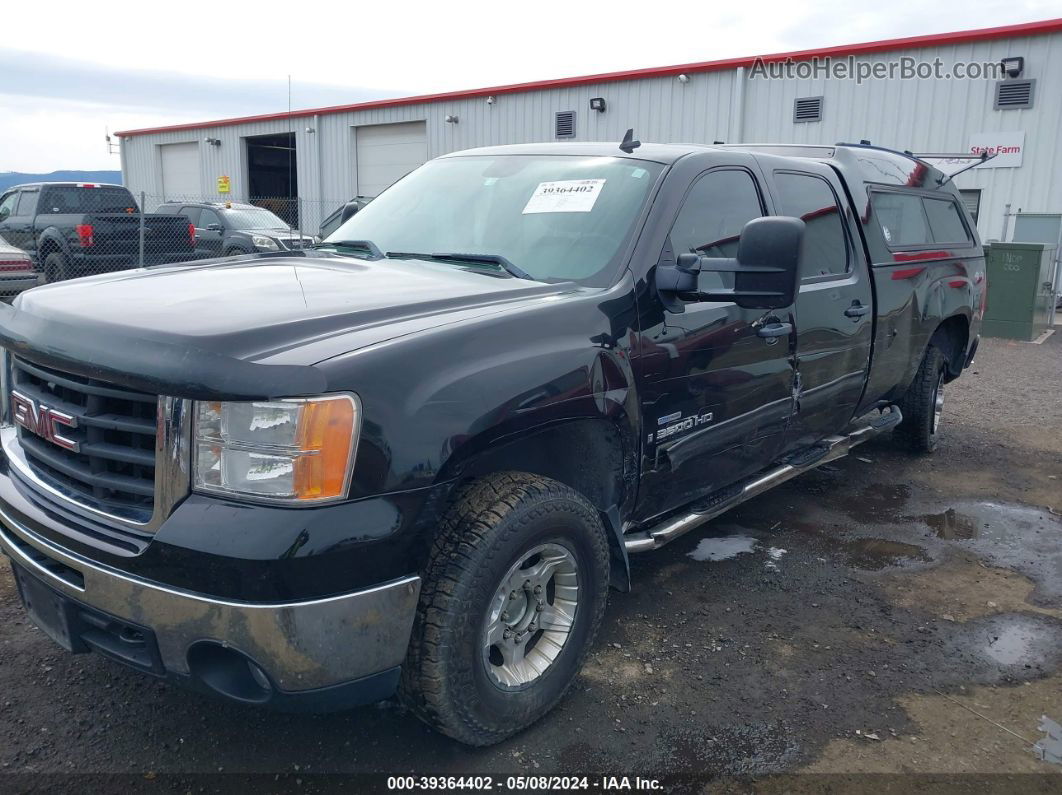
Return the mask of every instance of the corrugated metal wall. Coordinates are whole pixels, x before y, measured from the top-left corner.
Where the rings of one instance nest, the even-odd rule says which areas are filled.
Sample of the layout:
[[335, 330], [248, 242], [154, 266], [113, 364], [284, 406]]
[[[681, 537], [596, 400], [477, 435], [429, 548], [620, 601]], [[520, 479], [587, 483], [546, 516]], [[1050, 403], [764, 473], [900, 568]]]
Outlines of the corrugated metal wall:
[[[162, 196], [159, 145], [198, 140], [200, 147], [200, 183], [204, 197], [226, 198], [215, 191], [218, 175], [232, 178], [232, 198], [246, 198], [246, 137], [290, 131], [296, 132], [299, 194], [305, 202], [303, 229], [312, 230], [323, 216], [356, 193], [355, 135], [357, 126], [425, 119], [429, 157], [476, 146], [553, 140], [554, 112], [576, 110], [577, 140], [617, 140], [632, 126], [641, 140], [664, 142], [757, 142], [830, 143], [867, 138], [880, 145], [915, 151], [965, 152], [972, 134], [1001, 131], [1025, 131], [1025, 152], [1022, 168], [982, 168], [957, 177], [958, 187], [982, 189], [979, 229], [986, 240], [1001, 235], [1004, 204], [1027, 211], [1062, 211], [1062, 148], [1057, 141], [1062, 124], [1062, 35], [1051, 34], [857, 57], [856, 61], [891, 61], [902, 55], [929, 61], [939, 57], [947, 68], [955, 61], [988, 61], [1016, 55], [1025, 56], [1026, 76], [1037, 80], [1034, 108], [1026, 110], [993, 111], [994, 80], [874, 80], [859, 85], [853, 80], [799, 79], [770, 81], [734, 71], [693, 73], [686, 84], [672, 77], [613, 82], [498, 96], [491, 106], [482, 97], [219, 127], [139, 135], [122, 141], [126, 185], [151, 196]], [[823, 121], [813, 123], [793, 123], [793, 101], [799, 96], [824, 96]], [[603, 96], [609, 105], [604, 115], [589, 110], [589, 98]], [[744, 87], [744, 113], [738, 118], [742, 83]], [[219, 147], [202, 142], [205, 137], [222, 139]], [[445, 123], [446, 115], [457, 115], [458, 124]]]

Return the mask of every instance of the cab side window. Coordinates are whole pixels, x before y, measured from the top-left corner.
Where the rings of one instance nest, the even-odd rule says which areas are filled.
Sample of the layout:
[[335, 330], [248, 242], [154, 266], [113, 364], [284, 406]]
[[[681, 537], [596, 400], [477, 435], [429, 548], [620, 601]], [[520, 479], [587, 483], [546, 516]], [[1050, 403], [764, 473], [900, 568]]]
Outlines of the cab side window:
[[202, 228], [200, 221], [200, 208], [194, 207], [186, 207], [181, 207], [178, 214], [186, 217], [191, 224], [197, 228]]
[[[708, 172], [697, 180], [688, 194], [669, 235], [671, 249], [675, 256], [684, 253], [695, 253], [710, 257], [736, 257], [741, 231], [746, 223], [765, 214], [759, 190], [752, 174], [742, 169], [725, 169]], [[717, 273], [704, 273], [702, 279], [719, 281], [714, 287], [733, 286], [724, 283], [724, 277]], [[727, 273], [726, 278], [731, 283], [733, 276]]]
[[887, 245], [893, 247], [924, 245], [932, 241], [927, 220], [920, 195], [876, 191], [871, 194], [871, 203]]
[[776, 172], [775, 181], [779, 191], [779, 211], [781, 215], [799, 218], [806, 223], [801, 252], [801, 275], [804, 280], [832, 276], [843, 276], [849, 270], [849, 247], [845, 224], [844, 213], [833, 189], [825, 179], [815, 175], [793, 172]]
[[942, 244], [968, 243], [971, 239], [960, 214], [959, 208], [955, 201], [949, 198], [939, 199], [926, 197], [923, 201], [934, 243]]

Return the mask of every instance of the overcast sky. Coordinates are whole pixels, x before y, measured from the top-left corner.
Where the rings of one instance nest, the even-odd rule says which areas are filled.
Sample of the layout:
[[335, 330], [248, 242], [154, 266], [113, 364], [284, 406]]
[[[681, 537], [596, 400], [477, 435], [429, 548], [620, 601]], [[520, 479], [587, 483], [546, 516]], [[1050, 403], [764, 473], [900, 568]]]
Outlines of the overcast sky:
[[280, 111], [287, 108], [287, 75], [292, 75], [294, 108], [299, 108], [766, 53], [1009, 24], [1062, 16], [1062, 0], [897, 0], [873, 4], [824, 0], [811, 9], [795, 2], [753, 1], [727, 6], [702, 0], [631, 2], [624, 0], [537, 0], [519, 3], [465, 1], [359, 3], [274, 0], [201, 2], [189, 5], [144, 1], [133, 3], [47, 1], [5, 4], [0, 49], [0, 171], [120, 168], [118, 157], [107, 154], [103, 132]]

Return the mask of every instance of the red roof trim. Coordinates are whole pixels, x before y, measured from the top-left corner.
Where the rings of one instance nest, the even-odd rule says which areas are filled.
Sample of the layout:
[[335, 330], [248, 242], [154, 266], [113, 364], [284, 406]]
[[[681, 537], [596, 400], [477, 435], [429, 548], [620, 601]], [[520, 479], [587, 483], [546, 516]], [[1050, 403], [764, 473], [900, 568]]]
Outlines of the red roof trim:
[[322, 114], [328, 114], [488, 96], [645, 78], [675, 76], [682, 73], [710, 72], [752, 66], [758, 57], [767, 63], [787, 60], [809, 60], [816, 57], [844, 56], [1011, 37], [1041, 34], [1062, 31], [1062, 18], [1006, 26], [909, 37], [757, 56], [753, 56], [581, 76], [383, 100], [285, 112], [117, 132], [116, 136], [127, 137], [157, 132], [201, 129], [245, 123], [307, 117]]

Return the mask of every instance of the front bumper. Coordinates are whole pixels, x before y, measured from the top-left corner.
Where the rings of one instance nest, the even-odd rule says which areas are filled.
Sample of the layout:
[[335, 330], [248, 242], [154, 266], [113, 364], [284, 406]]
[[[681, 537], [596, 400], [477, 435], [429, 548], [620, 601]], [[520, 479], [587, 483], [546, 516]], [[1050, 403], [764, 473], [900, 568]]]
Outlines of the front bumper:
[[13, 295], [34, 287], [38, 286], [43, 283], [43, 274], [35, 273], [31, 275], [21, 276], [8, 276], [0, 277], [0, 295]]
[[398, 668], [405, 656], [420, 588], [420, 577], [409, 576], [347, 594], [305, 601], [269, 603], [231, 601], [173, 588], [104, 566], [56, 545], [30, 530], [7, 504], [0, 503], [0, 551], [12, 559], [19, 576], [31, 575], [58, 598], [86, 608], [98, 618], [91, 622], [97, 629], [111, 617], [119, 637], [142, 630], [155, 646], [147, 651], [158, 669], [150, 672], [177, 678], [236, 700], [290, 706], [302, 696], [316, 708], [347, 706], [386, 697], [397, 681]]

